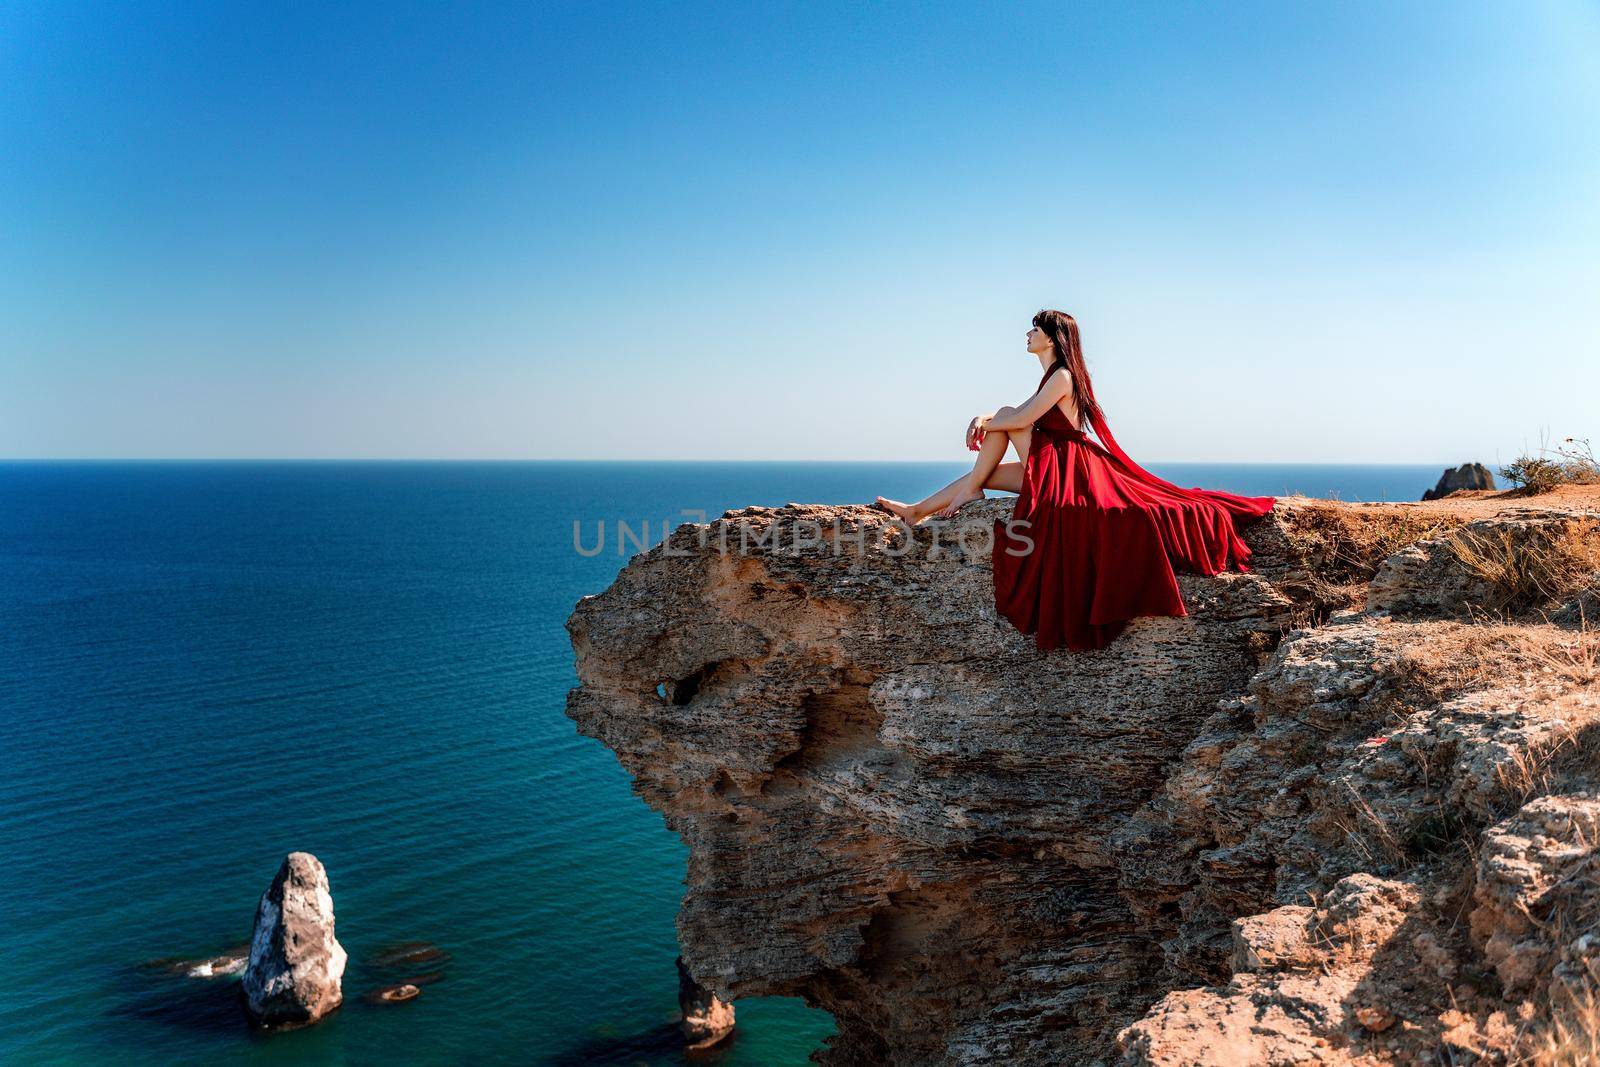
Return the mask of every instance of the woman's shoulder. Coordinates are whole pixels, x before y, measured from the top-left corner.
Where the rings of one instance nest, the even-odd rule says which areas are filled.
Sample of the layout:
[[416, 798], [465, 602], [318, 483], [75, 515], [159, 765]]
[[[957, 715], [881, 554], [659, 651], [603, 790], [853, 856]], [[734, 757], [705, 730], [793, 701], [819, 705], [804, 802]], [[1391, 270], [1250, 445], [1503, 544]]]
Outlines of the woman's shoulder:
[[1072, 375], [1065, 365], [1058, 364], [1050, 369], [1040, 381], [1039, 391], [1051, 393], [1056, 396], [1057, 400], [1063, 397], [1071, 397], [1074, 391]]
[[1057, 364], [1046, 375], [1041, 384], [1041, 390], [1048, 390], [1056, 395], [1054, 406], [1075, 429], [1079, 427], [1081, 414], [1077, 407], [1073, 381], [1070, 371], [1064, 364]]

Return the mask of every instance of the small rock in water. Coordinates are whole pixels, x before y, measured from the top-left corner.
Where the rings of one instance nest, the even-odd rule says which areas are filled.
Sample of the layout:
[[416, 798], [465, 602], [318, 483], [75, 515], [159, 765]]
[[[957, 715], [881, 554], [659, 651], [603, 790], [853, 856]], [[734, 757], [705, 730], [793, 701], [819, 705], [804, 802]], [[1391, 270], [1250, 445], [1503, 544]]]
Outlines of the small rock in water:
[[198, 978], [211, 978], [228, 976], [241, 973], [247, 966], [248, 956], [244, 954], [237, 955], [223, 955], [196, 962], [186, 970], [187, 977]]
[[422, 991], [416, 984], [405, 983], [399, 985], [384, 987], [374, 991], [371, 999], [381, 1003], [395, 1003], [407, 1001], [419, 997]]
[[166, 957], [145, 961], [143, 967], [192, 978], [210, 978], [223, 977], [241, 973], [246, 965], [251, 945], [245, 943], [231, 948], [215, 956], [194, 958], [190, 957]]
[[329, 883], [323, 864], [308, 852], [289, 853], [258, 905], [248, 961], [242, 982], [248, 1014], [261, 1026], [314, 1023], [342, 1003], [341, 980], [348, 957], [334, 935], [334, 914]]
[[725, 1002], [696, 982], [679, 956], [676, 961], [679, 981], [679, 1001], [682, 1017], [680, 1024], [688, 1049], [703, 1049], [718, 1043], [735, 1029], [735, 1011], [732, 1005]]

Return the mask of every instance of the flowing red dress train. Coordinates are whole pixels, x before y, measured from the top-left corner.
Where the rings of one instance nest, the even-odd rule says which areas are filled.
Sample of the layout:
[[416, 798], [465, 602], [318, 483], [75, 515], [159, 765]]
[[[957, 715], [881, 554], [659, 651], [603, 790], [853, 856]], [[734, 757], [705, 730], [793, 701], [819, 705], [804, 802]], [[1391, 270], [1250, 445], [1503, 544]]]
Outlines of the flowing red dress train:
[[1034, 634], [1038, 648], [1099, 649], [1111, 643], [1135, 616], [1187, 616], [1173, 567], [1212, 576], [1233, 566], [1246, 573], [1251, 551], [1239, 535], [1238, 528], [1271, 512], [1275, 497], [1246, 497], [1223, 491], [1181, 488], [1136, 465], [1119, 446], [1093, 403], [1090, 422], [1101, 442], [1092, 441], [1055, 406], [1034, 425], [1021, 488], [1011, 520], [996, 520], [993, 565], [996, 609], [1022, 632]]

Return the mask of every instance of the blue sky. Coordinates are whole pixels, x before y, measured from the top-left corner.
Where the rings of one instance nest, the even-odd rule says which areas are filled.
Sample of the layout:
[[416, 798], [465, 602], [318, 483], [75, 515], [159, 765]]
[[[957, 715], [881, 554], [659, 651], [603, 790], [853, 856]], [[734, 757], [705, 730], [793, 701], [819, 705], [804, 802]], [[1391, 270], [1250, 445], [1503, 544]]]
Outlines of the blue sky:
[[1550, 437], [1600, 435], [1600, 3], [1083, 4], [1082, 5], [370, 5], [7, 5], [0, 29], [0, 456], [966, 459], [960, 434], [969, 416], [1026, 398], [1038, 375], [1021, 342], [1033, 311], [1054, 305], [1079, 317], [1098, 396], [1122, 444], [1143, 461], [1502, 462]]

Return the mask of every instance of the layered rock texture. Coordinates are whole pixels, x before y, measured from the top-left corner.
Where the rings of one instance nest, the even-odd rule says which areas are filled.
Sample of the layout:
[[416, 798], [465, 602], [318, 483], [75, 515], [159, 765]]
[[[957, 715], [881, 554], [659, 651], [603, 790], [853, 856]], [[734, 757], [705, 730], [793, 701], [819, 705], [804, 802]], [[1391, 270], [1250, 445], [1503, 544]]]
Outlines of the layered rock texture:
[[826, 1064], [1520, 1063], [1580, 1034], [1600, 933], [1587, 933], [1600, 904], [1597, 638], [1590, 628], [1600, 576], [1600, 500], [1585, 486], [1534, 498], [1471, 492], [1424, 504], [1344, 504], [1289, 497], [1245, 534], [1255, 553], [1252, 573], [1179, 577], [1190, 616], [1139, 619], [1107, 650], [1041, 652], [993, 612], [989, 531], [1010, 501], [972, 504], [953, 522], [911, 530], [868, 508], [800, 506], [732, 512], [634, 558], [608, 591], [582, 601], [569, 622], [581, 681], [567, 708], [581, 731], [613, 749], [642, 796], [690, 846], [688, 885], [677, 924], [686, 968], [716, 996], [797, 995], [833, 1014], [840, 1030], [818, 1057]]
[[248, 962], [241, 982], [247, 1009], [253, 1021], [266, 1026], [304, 1025], [316, 1021], [342, 1004], [342, 977], [347, 960], [346, 952], [335, 938], [333, 906], [327, 874], [321, 862], [310, 853], [289, 853], [257, 907]]

